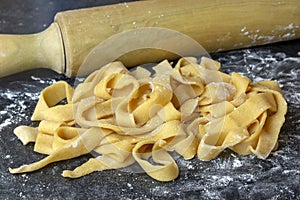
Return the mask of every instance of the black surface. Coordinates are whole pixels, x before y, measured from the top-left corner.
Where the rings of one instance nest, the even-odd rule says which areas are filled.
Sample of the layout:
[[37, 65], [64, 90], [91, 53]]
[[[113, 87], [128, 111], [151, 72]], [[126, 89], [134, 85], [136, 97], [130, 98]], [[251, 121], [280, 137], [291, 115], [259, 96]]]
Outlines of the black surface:
[[[300, 199], [300, 173], [299, 168], [300, 162], [299, 153], [300, 131], [300, 40], [293, 41], [253, 48], [215, 54], [211, 56], [222, 63], [222, 69], [226, 72], [238, 71], [254, 80], [267, 79], [276, 79], [280, 83], [289, 106], [285, 124], [282, 129], [279, 140], [279, 149], [266, 160], [260, 160], [252, 156], [239, 156], [230, 151], [226, 151], [213, 160], [208, 162], [200, 161], [196, 158], [188, 162], [178, 158], [177, 162], [181, 170], [180, 176], [174, 181], [166, 183], [157, 182], [144, 174], [137, 174], [116, 170], [99, 172], [77, 179], [66, 179], [60, 175], [63, 169], [71, 169], [88, 159], [90, 155], [71, 160], [52, 164], [36, 172], [20, 175], [10, 175], [7, 169], [11, 166], [15, 167], [42, 158], [43, 156], [33, 152], [33, 145], [23, 146], [13, 133], [15, 127], [21, 125], [31, 125], [30, 118], [37, 100], [39, 92], [45, 87], [58, 80], [66, 80], [72, 84], [73, 80], [49, 70], [43, 69], [29, 71], [0, 79], [0, 199], [118, 199]], [[0, 33], [29, 33], [41, 31], [51, 23], [55, 13], [62, 10], [114, 3], [119, 1], [94, 1], [70, 0], [66, 1], [26, 0], [14, 0], [10, 1], [0, 0]]]

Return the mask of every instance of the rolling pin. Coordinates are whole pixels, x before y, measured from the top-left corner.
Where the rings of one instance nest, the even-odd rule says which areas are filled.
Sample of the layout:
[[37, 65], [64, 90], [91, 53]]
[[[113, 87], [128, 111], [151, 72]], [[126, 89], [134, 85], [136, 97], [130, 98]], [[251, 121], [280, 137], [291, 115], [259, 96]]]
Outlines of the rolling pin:
[[[149, 0], [126, 3], [60, 12], [56, 14], [54, 21], [47, 29], [39, 33], [19, 35], [0, 34], [0, 77], [35, 68], [47, 67], [71, 77], [77, 75], [78, 69], [90, 51], [103, 41], [115, 34], [134, 29], [145, 27], [159, 27], [178, 31], [190, 37], [199, 43], [209, 52], [215, 52], [242, 48], [289, 40], [300, 38], [300, 0], [283, 0], [279, 1], [269, 0], [243, 0], [221, 1], [193, 0]], [[137, 59], [139, 63], [143, 63], [143, 55]]]

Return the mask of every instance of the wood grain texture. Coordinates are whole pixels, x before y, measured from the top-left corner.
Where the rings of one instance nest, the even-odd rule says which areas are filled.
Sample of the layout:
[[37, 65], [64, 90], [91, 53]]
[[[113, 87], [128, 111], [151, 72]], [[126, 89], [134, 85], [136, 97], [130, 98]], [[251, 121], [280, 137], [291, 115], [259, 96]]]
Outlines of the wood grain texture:
[[127, 30], [143, 27], [162, 27], [178, 31], [189, 36], [197, 41], [209, 52], [213, 52], [259, 45], [280, 41], [298, 38], [300, 37], [300, 1], [294, 0], [281, 1], [263, 0], [265, 1], [258, 0], [250, 1], [244, 0], [222, 1], [189, 0], [185, 1], [177, 0], [154, 0], [152, 1], [141, 1], [124, 4], [119, 4], [59, 13], [56, 16], [55, 20], [60, 26], [65, 45], [67, 68], [67, 75], [74, 75], [85, 57], [94, 47], [112, 35]]

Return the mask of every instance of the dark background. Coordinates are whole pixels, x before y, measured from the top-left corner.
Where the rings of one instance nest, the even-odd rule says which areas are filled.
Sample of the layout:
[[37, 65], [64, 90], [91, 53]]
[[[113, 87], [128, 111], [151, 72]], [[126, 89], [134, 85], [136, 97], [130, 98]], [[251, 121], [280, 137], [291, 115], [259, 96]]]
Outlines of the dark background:
[[[72, 169], [88, 159], [89, 155], [67, 161], [57, 162], [31, 174], [11, 175], [7, 169], [11, 166], [15, 167], [44, 157], [33, 152], [33, 144], [23, 146], [13, 133], [15, 127], [21, 125], [31, 125], [30, 118], [38, 97], [33, 98], [29, 96], [38, 94], [43, 88], [58, 80], [65, 80], [72, 84], [75, 79], [70, 79], [62, 75], [46, 69], [37, 69], [2, 78], [0, 80], [0, 199], [124, 199], [300, 199], [299, 185], [300, 177], [299, 165], [300, 119], [299, 111], [300, 99], [300, 40], [295, 40], [271, 45], [212, 54], [213, 58], [221, 62], [223, 70], [229, 73], [235, 71], [239, 72], [254, 80], [267, 79], [273, 79], [278, 80], [288, 103], [289, 109], [279, 139], [279, 149], [266, 160], [260, 160], [253, 156], [239, 156], [228, 150], [224, 152], [212, 161], [206, 162], [195, 159], [188, 161], [181, 159], [177, 160], [181, 172], [179, 177], [175, 181], [166, 183], [157, 182], [144, 174], [138, 174], [117, 170], [112, 170], [94, 173], [78, 179], [66, 179], [60, 175], [63, 169]], [[81, 0], [56, 0], [52, 1], [40, 0], [0, 0], [0, 34], [19, 34], [41, 32], [51, 23], [56, 12], [72, 9], [118, 3], [123, 1]]]
[[129, 2], [131, 1], [113, 0], [9, 0], [0, 0], [0, 12], [1, 16], [0, 23], [0, 33], [19, 33], [17, 34], [26, 33], [32, 33], [39, 32], [43, 30], [51, 24], [56, 13], [61, 11], [75, 9], [79, 8], [83, 8], [113, 4], [125, 2]]

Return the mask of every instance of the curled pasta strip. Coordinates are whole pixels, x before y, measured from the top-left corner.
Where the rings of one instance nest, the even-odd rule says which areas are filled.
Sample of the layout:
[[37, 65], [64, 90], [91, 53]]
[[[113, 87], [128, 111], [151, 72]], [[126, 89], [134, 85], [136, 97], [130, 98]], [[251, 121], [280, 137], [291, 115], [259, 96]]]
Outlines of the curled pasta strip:
[[[159, 181], [169, 181], [174, 179], [178, 176], [179, 172], [178, 167], [175, 162], [174, 160], [167, 151], [163, 149], [163, 147], [166, 143], [165, 141], [160, 139], [161, 140], [153, 141], [149, 141], [147, 140], [137, 143], [134, 148], [132, 154], [135, 159], [139, 164], [147, 173], [150, 176], [155, 179]], [[153, 161], [158, 164], [153, 164], [146, 160], [151, 156], [153, 160]], [[144, 151], [145, 146], [147, 148], [151, 148], [151, 153], [144, 152]]]
[[43, 91], [37, 104], [33, 114], [31, 118], [31, 120], [36, 121], [44, 120], [45, 119], [55, 121], [70, 121], [73, 119], [72, 112], [72, 106], [71, 104], [59, 105], [55, 105], [57, 104], [61, 101], [65, 99], [66, 99], [68, 103], [70, 103], [72, 99], [73, 93], [73, 88], [67, 83], [63, 81], [59, 81], [48, 87]]
[[[30, 164], [31, 165], [22, 165], [21, 167], [17, 168], [9, 168], [10, 173], [16, 173], [29, 172], [37, 170], [51, 163], [63, 160], [74, 158], [88, 153], [97, 146], [103, 137], [104, 135], [100, 128], [91, 128], [87, 130], [75, 140], [68, 143], [55, 150], [54, 152], [41, 160]], [[93, 138], [92, 140], [90, 139]]]
[[39, 126], [34, 128], [26, 126], [17, 127], [14, 132], [24, 144], [35, 142], [34, 151], [47, 155], [45, 158], [27, 165], [8, 169], [12, 173], [23, 173], [37, 170], [51, 163], [76, 157], [89, 153], [95, 156], [73, 170], [64, 170], [62, 176], [72, 178], [77, 178], [98, 171], [128, 167], [134, 163], [138, 163], [149, 176], [160, 181], [168, 181], [173, 180], [180, 174], [176, 161], [170, 152], [175, 152], [185, 159], [191, 159], [196, 156], [202, 160], [211, 160], [227, 148], [244, 155], [255, 154], [258, 158], [265, 159], [277, 146], [278, 135], [281, 127], [284, 122], [287, 106], [276, 81], [264, 81], [253, 83], [248, 78], [235, 73], [229, 75], [220, 71], [220, 63], [207, 58], [202, 58], [199, 64], [196, 58], [181, 58], [173, 68], [171, 63], [166, 60], [155, 66], [153, 75], [148, 71], [139, 67], [133, 72], [129, 72], [123, 64], [119, 62], [110, 63], [90, 75], [73, 90], [67, 83], [60, 81], [46, 88], [42, 92], [31, 120], [40, 121]]

